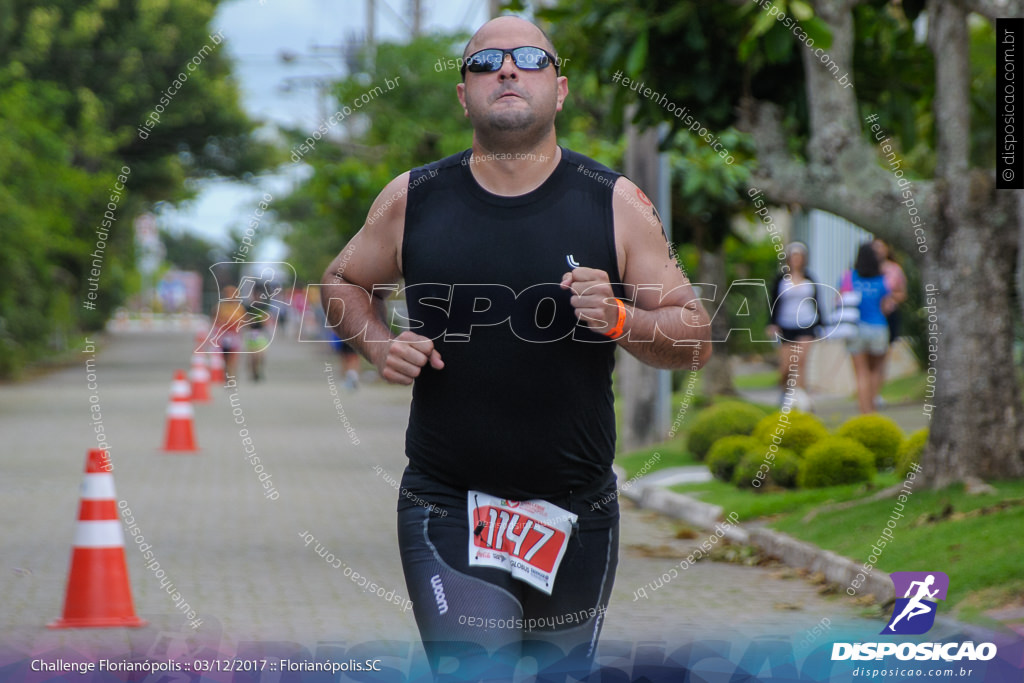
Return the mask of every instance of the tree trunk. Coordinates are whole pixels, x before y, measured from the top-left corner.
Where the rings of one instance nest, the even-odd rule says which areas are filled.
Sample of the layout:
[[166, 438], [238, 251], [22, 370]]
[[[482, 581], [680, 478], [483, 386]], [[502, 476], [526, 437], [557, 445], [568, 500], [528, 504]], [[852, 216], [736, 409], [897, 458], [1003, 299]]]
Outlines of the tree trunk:
[[1018, 225], [1017, 256], [1016, 284], [1017, 302], [1020, 307], [1020, 312], [1024, 317], [1024, 192], [1019, 191], [1015, 193], [1017, 196], [1017, 221]]
[[[857, 120], [855, 93], [846, 94], [809, 50], [804, 55], [813, 143], [808, 152], [809, 164], [796, 161], [788, 154], [779, 109], [764, 102], [745, 101], [739, 124], [754, 135], [760, 167], [751, 181], [777, 202], [794, 202], [838, 214], [922, 257], [929, 330], [929, 396], [923, 408], [931, 421], [929, 442], [921, 460], [923, 483], [936, 488], [973, 478], [992, 479], [1024, 477], [1024, 419], [1012, 353], [1013, 292], [1022, 207], [1016, 193], [996, 191], [992, 169], [969, 171], [970, 95], [969, 45], [965, 4], [993, 16], [984, 2], [932, 0], [928, 4], [929, 42], [935, 58], [936, 179], [911, 183], [914, 204], [905, 203], [893, 173], [879, 164], [879, 150], [865, 139], [863, 129], [870, 125]], [[830, 25], [835, 39], [830, 54], [843, 71], [852, 71], [852, 8], [858, 0], [815, 1], [816, 14]], [[919, 251], [917, 239], [924, 237], [924, 251]]]
[[[669, 372], [646, 365], [631, 355], [621, 351], [617, 353], [616, 365], [621, 401], [622, 425], [621, 444], [624, 451], [634, 450], [663, 440], [668, 428], [670, 408], [669, 403], [661, 395], [659, 373]], [[627, 127], [627, 151], [625, 159], [625, 174], [644, 190], [655, 206], [659, 206], [658, 157], [658, 145], [657, 130], [652, 128], [640, 133], [632, 126]]]
[[[712, 340], [726, 339], [730, 328], [729, 318], [722, 306], [728, 286], [723, 248], [720, 244], [715, 252], [700, 250], [699, 255], [699, 272], [700, 282], [714, 285], [714, 303], [708, 306], [708, 312], [713, 316], [711, 324]], [[725, 341], [713, 341], [711, 357], [702, 369], [703, 391], [706, 396], [729, 395], [736, 395], [728, 352]], [[703, 299], [711, 299], [711, 291], [703, 291], [701, 295]]]
[[934, 302], [926, 298], [929, 326], [929, 381], [935, 377], [935, 406], [928, 445], [921, 462], [924, 480], [935, 488], [970, 478], [1003, 478], [1024, 476], [1022, 413], [1012, 354], [1012, 300], [1016, 247], [1016, 201], [1009, 193], [995, 191], [989, 174], [968, 171], [970, 82], [967, 11], [959, 5], [932, 0], [929, 4], [929, 42], [936, 59], [935, 115], [942, 124], [937, 133], [937, 213], [933, 227], [939, 244], [927, 252], [924, 288], [939, 289]]
[[658, 395], [659, 370], [645, 364], [626, 352], [618, 350], [616, 364], [620, 394], [622, 398], [622, 432], [620, 436], [620, 443], [625, 453], [661, 441], [665, 438], [667, 417], [659, 414], [665, 412], [659, 404]]
[[1024, 476], [1021, 398], [1012, 358], [1012, 293], [1015, 262], [1014, 233], [990, 222], [976, 219], [943, 226], [947, 236], [941, 249], [930, 250], [924, 275], [929, 332], [937, 337], [935, 346], [929, 349], [928, 395], [923, 409], [931, 415], [929, 443], [921, 462], [923, 481], [936, 488], [969, 478], [996, 479]]

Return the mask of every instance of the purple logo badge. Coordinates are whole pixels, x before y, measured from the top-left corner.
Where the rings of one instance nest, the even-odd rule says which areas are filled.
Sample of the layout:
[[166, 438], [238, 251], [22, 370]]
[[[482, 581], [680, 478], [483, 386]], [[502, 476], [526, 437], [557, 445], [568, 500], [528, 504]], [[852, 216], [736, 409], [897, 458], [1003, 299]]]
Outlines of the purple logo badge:
[[892, 617], [881, 633], [886, 634], [916, 635], [923, 634], [933, 627], [938, 600], [945, 600], [950, 580], [945, 573], [937, 571], [930, 572], [893, 572], [891, 576], [897, 597]]

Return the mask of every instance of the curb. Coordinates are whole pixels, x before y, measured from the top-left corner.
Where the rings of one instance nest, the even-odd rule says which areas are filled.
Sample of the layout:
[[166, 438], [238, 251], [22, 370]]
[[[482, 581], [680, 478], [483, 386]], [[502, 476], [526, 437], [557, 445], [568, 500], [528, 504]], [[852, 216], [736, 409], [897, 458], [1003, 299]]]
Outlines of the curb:
[[[754, 545], [767, 555], [776, 558], [789, 566], [822, 573], [827, 581], [848, 587], [853, 579], [861, 572], [862, 566], [850, 559], [777, 531], [761, 527], [748, 527], [733, 525], [724, 528], [725, 537], [737, 543]], [[723, 507], [705, 503], [687, 495], [671, 491], [657, 484], [643, 483], [642, 479], [636, 481], [637, 485], [620, 489], [619, 495], [630, 500], [643, 509], [648, 509], [708, 531], [725, 520]], [[963, 623], [944, 615], [938, 615], [935, 626], [941, 626], [942, 635], [935, 634], [935, 638], [957, 638], [978, 641], [1002, 642], [1008, 637], [1006, 633], [983, 626]], [[896, 598], [890, 575], [880, 570], [873, 570], [863, 581], [857, 593], [862, 596], [871, 595], [882, 605]], [[620, 481], [624, 480], [624, 470], [615, 466]]]
[[[758, 528], [750, 531], [751, 543], [772, 557], [776, 557], [790, 566], [807, 569], [813, 572], [821, 572], [827, 581], [849, 587], [858, 575], [863, 575], [863, 565], [831, 551], [821, 549], [814, 545], [797, 539], [780, 532], [765, 528]], [[878, 569], [868, 574], [856, 592], [863, 595], [873, 595], [877, 601], [884, 604], [895, 597], [893, 585], [888, 574]]]
[[[861, 573], [862, 565], [847, 558], [774, 530], [763, 528], [745, 528], [741, 524], [725, 528], [725, 537], [734, 542], [754, 545], [766, 554], [778, 559], [789, 566], [822, 573], [827, 581], [849, 587], [852, 581]], [[632, 501], [642, 508], [652, 510], [708, 531], [713, 530], [715, 524], [724, 521], [723, 507], [709, 504], [659, 486], [640, 483], [637, 487], [620, 491], [620, 495]], [[878, 602], [885, 603], [895, 597], [893, 585], [888, 574], [876, 569], [867, 575], [857, 593], [863, 595], [873, 595]]]

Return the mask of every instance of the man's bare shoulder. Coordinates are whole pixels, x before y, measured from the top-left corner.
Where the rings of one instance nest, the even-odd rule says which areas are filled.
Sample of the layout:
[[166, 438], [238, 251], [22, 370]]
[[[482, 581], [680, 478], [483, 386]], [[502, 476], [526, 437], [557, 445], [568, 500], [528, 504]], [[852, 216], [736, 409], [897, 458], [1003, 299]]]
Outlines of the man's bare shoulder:
[[613, 207], [615, 241], [621, 276], [628, 282], [629, 273], [637, 269], [630, 269], [630, 262], [653, 250], [665, 253], [667, 244], [660, 217], [651, 201], [635, 183], [625, 176], [619, 176], [614, 186], [612, 203]]
[[366, 220], [366, 227], [374, 226], [380, 222], [382, 231], [403, 227], [411, 171], [406, 171], [393, 179], [380, 192], [372, 205]]
[[663, 233], [661, 218], [650, 200], [642, 190], [631, 180], [625, 176], [620, 176], [616, 181], [613, 193], [613, 205], [616, 222], [616, 229], [622, 229], [644, 233]]

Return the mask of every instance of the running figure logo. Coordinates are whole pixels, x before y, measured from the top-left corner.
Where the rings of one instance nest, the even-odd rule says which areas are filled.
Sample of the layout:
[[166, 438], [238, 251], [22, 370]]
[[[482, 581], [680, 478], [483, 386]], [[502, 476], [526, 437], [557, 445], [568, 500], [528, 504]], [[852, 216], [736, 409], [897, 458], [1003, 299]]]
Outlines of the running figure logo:
[[949, 583], [949, 577], [943, 572], [932, 572], [895, 572], [890, 575], [898, 595], [904, 596], [896, 599], [892, 618], [881, 634], [917, 635], [925, 633], [933, 627], [938, 600], [945, 600]]
[[[296, 273], [290, 264], [283, 262], [253, 262], [246, 264], [249, 274], [242, 276], [237, 286], [225, 286], [217, 280], [221, 265], [234, 265], [230, 262], [219, 262], [209, 268], [222, 295], [214, 312], [211, 328], [202, 344], [196, 349], [195, 353], [216, 353], [225, 348], [236, 353], [256, 353], [265, 349], [273, 340], [276, 324], [282, 312], [289, 304], [282, 293], [294, 287]], [[247, 340], [246, 349], [242, 349], [239, 343], [224, 343], [229, 336], [244, 335]]]

